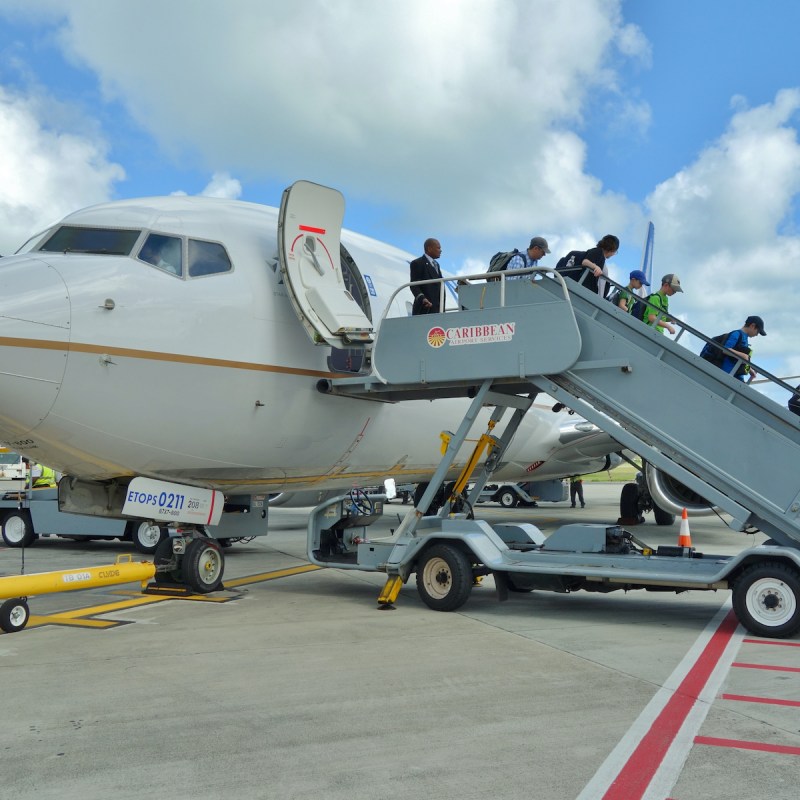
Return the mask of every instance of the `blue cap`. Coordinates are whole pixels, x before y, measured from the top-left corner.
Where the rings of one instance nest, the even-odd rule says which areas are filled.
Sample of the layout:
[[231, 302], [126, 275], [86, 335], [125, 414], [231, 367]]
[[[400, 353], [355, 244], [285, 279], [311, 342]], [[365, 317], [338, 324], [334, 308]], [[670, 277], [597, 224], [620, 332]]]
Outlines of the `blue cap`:
[[650, 282], [646, 278], [645, 273], [641, 270], [633, 270], [630, 274], [630, 279], [634, 279], [638, 280], [645, 286], [650, 286]]

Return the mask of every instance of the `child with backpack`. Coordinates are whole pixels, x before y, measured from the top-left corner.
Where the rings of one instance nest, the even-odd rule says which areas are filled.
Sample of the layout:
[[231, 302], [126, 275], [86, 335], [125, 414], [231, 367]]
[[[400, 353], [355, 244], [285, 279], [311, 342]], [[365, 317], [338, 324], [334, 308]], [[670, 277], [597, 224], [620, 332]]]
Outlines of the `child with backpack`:
[[[619, 238], [610, 234], [603, 237], [594, 248], [586, 251], [571, 251], [557, 262], [556, 269], [565, 276], [582, 283], [589, 290], [603, 296], [608, 285], [603, 279], [606, 260], [615, 255], [619, 248]], [[589, 270], [584, 278], [585, 270]]]
[[662, 278], [661, 287], [658, 291], [650, 295], [645, 299], [649, 306], [639, 301], [635, 302], [632, 314], [654, 328], [656, 332], [663, 335], [665, 329], [671, 334], [675, 334], [675, 329], [665, 316], [669, 313], [669, 298], [679, 292], [683, 292], [678, 276], [670, 272]]
[[[734, 375], [737, 379], [744, 381], [751, 376], [755, 377], [755, 371], [751, 369], [743, 369], [743, 363], [749, 365], [751, 349], [749, 345], [749, 336], [766, 335], [763, 319], [759, 316], [747, 316], [745, 324], [739, 329], [713, 337], [701, 350], [700, 356], [714, 365]], [[738, 358], [726, 352], [727, 349], [737, 354]]]
[[645, 274], [642, 270], [633, 270], [630, 274], [629, 284], [623, 289], [618, 290], [611, 295], [608, 299], [615, 305], [627, 313], [633, 313], [634, 303], [638, 298], [635, 292], [645, 286], [650, 286]]

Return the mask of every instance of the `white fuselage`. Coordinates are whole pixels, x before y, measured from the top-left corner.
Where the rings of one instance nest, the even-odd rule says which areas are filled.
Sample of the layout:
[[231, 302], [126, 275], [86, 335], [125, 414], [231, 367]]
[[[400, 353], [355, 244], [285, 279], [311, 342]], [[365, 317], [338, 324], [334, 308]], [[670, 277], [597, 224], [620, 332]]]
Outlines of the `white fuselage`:
[[[394, 404], [326, 395], [316, 389], [317, 380], [335, 375], [328, 363], [331, 348], [312, 344], [295, 315], [277, 265], [277, 210], [247, 203], [191, 197], [167, 197], [105, 204], [72, 214], [59, 224], [137, 229], [142, 232], [131, 256], [36, 251], [49, 234], [34, 238], [19, 254], [0, 261], [0, 441], [67, 474], [96, 479], [140, 475], [201, 484], [228, 492], [286, 491], [371, 485], [390, 475], [403, 482], [424, 480], [440, 459], [440, 431], [456, 429], [467, 407], [464, 400], [412, 401]], [[529, 413], [496, 474], [498, 479], [555, 477], [599, 468], [603, 456], [614, 448], [605, 436], [596, 437], [569, 460], [559, 439], [564, 418], [545, 405]], [[196, 237], [224, 244], [233, 265], [232, 271], [192, 278], [178, 276], [137, 259], [138, 248], [151, 231], [183, 237]], [[372, 319], [377, 322], [393, 289], [408, 281], [408, 254], [345, 230], [341, 239], [371, 290]], [[390, 315], [407, 314], [405, 301], [395, 300]], [[525, 472], [537, 462], [545, 462], [534, 472]]]

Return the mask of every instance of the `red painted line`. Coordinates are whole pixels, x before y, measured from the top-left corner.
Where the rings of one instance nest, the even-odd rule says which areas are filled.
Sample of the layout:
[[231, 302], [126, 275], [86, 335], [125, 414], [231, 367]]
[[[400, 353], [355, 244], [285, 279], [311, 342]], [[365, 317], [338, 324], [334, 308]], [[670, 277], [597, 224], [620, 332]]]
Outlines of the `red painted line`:
[[735, 662], [731, 665], [733, 667], [774, 671], [791, 672], [800, 673], [800, 667], [790, 667], [774, 665], [755, 664], [749, 663]]
[[765, 704], [780, 705], [796, 707], [800, 707], [800, 701], [788, 700], [776, 698], [760, 697], [740, 695], [730, 694], [722, 694], [721, 699]]
[[793, 642], [763, 639], [752, 639], [744, 638], [743, 643], [771, 645], [794, 647], [800, 647], [800, 642]]
[[603, 800], [639, 800], [647, 789], [673, 741], [727, 647], [738, 625], [734, 612], [730, 611], [722, 621], [693, 666], [655, 720], [614, 781], [603, 796]]
[[334, 271], [336, 270], [335, 264], [325, 244], [321, 239], [317, 239], [317, 240], [325, 251], [331, 264]]
[[772, 745], [767, 743], [709, 737], [698, 736], [693, 740], [697, 744], [712, 746], [768, 752], [800, 756], [800, 747], [787, 746], [783, 745]]
[[315, 227], [303, 225], [299, 225], [299, 230], [322, 235], [326, 234], [326, 229], [322, 228]]
[[212, 495], [210, 509], [206, 525], [207, 524], [211, 525], [211, 520], [213, 516], [214, 509], [215, 503], [216, 491], [212, 490]]

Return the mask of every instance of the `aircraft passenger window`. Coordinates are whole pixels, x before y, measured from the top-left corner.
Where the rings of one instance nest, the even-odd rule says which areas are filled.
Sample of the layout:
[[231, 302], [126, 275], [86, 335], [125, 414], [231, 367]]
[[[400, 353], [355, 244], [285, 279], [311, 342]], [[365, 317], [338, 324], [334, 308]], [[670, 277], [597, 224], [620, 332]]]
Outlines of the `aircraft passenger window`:
[[190, 277], [222, 273], [232, 271], [232, 265], [224, 247], [218, 243], [193, 239], [189, 239], [188, 258], [188, 268]]
[[138, 258], [147, 263], [179, 276], [182, 274], [182, 240], [178, 237], [168, 236], [161, 234], [150, 234], [147, 238], [139, 253]]
[[58, 228], [40, 247], [39, 251], [83, 253], [126, 256], [130, 254], [137, 240], [141, 234], [141, 230], [128, 230], [109, 228], [94, 228], [64, 225]]

